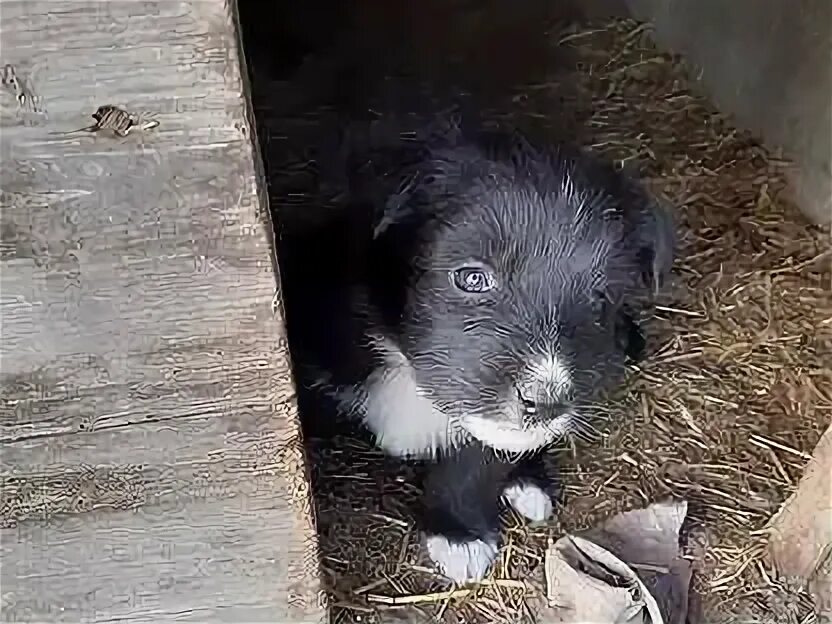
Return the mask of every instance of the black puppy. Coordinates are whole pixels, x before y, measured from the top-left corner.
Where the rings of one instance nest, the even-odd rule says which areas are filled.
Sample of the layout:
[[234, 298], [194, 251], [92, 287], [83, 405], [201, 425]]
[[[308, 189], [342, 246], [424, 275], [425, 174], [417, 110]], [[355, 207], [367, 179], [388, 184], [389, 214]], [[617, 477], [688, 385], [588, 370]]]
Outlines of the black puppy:
[[385, 451], [396, 456], [432, 459], [436, 468], [427, 483], [423, 527], [430, 556], [446, 576], [460, 583], [485, 576], [498, 551], [498, 506], [501, 498], [530, 520], [545, 520], [552, 512], [550, 484], [538, 469], [539, 451], [591, 417], [590, 408], [600, 392], [621, 380], [626, 356], [637, 356], [644, 341], [633, 316], [661, 283], [673, 262], [673, 223], [637, 183], [585, 153], [563, 147], [535, 147], [517, 132], [465, 127], [455, 118], [397, 133], [395, 120], [352, 126], [332, 162], [342, 164], [349, 208], [339, 237], [354, 242], [353, 259], [327, 265], [306, 288], [307, 309], [287, 319], [308, 326], [293, 347], [299, 382], [334, 399], [341, 413], [361, 420]]

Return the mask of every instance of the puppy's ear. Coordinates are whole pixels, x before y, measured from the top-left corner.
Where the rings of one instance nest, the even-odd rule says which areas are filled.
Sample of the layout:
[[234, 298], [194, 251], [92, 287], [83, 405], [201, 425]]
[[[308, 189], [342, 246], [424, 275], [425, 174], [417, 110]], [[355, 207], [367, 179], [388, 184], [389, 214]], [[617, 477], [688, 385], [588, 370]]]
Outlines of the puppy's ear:
[[[363, 174], [351, 176], [364, 184], [359, 192], [354, 185], [352, 193], [367, 196], [374, 208], [373, 223], [373, 239], [382, 236], [393, 226], [428, 217], [424, 209], [429, 203], [430, 188], [442, 185], [459, 174], [459, 163], [446, 155], [466, 141], [467, 137], [478, 128], [479, 119], [462, 104], [456, 104], [433, 114], [429, 121], [393, 123], [394, 128], [386, 130], [387, 141], [372, 143], [374, 149], [361, 160]], [[359, 168], [353, 167], [352, 172], [358, 172]]]
[[440, 115], [418, 133], [410, 143], [405, 142], [404, 147], [394, 154], [388, 154], [388, 163], [384, 172], [387, 182], [378, 187], [382, 194], [376, 195], [373, 229], [373, 239], [387, 233], [391, 226], [412, 223], [429, 218], [429, 211], [424, 210], [430, 203], [430, 188], [441, 188], [459, 175], [459, 163], [447, 157], [447, 150], [453, 150], [463, 139], [466, 121], [458, 109], [453, 109]]
[[398, 186], [389, 196], [382, 198], [373, 206], [374, 211], [372, 221], [372, 238], [377, 239], [388, 231], [391, 226], [404, 223], [416, 215], [411, 202], [415, 188], [418, 184], [418, 174], [414, 174], [403, 177]]
[[616, 169], [609, 164], [607, 171], [618, 179], [611, 187], [616, 188], [626, 213], [632, 214], [634, 229], [633, 240], [638, 249], [639, 265], [644, 285], [651, 290], [654, 296], [664, 288], [674, 262], [676, 243], [676, 226], [671, 207], [645, 187], [641, 181], [644, 172], [638, 161], [630, 161], [622, 166], [616, 174], [612, 172]]
[[669, 207], [656, 199], [648, 196], [646, 205], [641, 215], [636, 234], [636, 242], [639, 247], [639, 256], [643, 278], [646, 286], [652, 290], [655, 296], [665, 286], [674, 262], [676, 245], [676, 228], [673, 216]]
[[346, 157], [347, 185], [351, 204], [364, 207], [361, 212], [368, 219], [369, 231], [372, 238], [376, 239], [386, 232], [392, 225], [404, 221], [412, 210], [409, 202], [418, 181], [418, 172], [412, 166], [414, 159], [413, 148], [401, 143], [379, 147], [362, 145]]

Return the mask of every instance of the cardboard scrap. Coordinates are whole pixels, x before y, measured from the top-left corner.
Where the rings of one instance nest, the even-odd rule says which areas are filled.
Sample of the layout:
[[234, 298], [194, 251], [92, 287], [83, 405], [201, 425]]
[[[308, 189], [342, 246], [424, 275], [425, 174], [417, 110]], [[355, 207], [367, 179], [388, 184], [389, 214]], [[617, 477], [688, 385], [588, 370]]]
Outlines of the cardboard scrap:
[[687, 504], [683, 502], [654, 504], [643, 509], [626, 512], [613, 517], [601, 527], [585, 533], [585, 537], [605, 547], [636, 570], [640, 578], [655, 597], [664, 616], [666, 624], [685, 624], [690, 611], [689, 590], [692, 574], [691, 562], [681, 557], [679, 546], [679, 536], [687, 511]]
[[830, 426], [820, 439], [799, 483], [795, 492], [768, 523], [770, 556], [779, 576], [799, 580], [814, 598], [819, 616], [832, 617], [832, 426]]
[[545, 566], [547, 604], [538, 611], [538, 622], [545, 624], [683, 624], [691, 622], [688, 596], [691, 574], [690, 563], [680, 556], [679, 535], [687, 510], [686, 502], [655, 503], [644, 509], [619, 514], [600, 527], [579, 535], [566, 535], [550, 546], [546, 553]]

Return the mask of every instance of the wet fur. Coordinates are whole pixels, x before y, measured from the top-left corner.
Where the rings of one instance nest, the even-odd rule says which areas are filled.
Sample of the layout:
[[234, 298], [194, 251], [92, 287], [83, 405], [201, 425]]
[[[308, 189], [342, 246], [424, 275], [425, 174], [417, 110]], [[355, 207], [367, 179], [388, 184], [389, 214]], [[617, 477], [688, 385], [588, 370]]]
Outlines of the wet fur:
[[[287, 313], [298, 382], [330, 402], [332, 411], [365, 423], [388, 454], [431, 459], [435, 466], [426, 483], [422, 525], [435, 558], [471, 558], [470, 562], [436, 561], [461, 581], [477, 579], [497, 550], [499, 505], [512, 486], [530, 484], [551, 496], [553, 479], [546, 474], [538, 452], [592, 414], [568, 411], [544, 422], [518, 421], [513, 389], [534, 359], [567, 367], [577, 410], [594, 402], [598, 390], [611, 386], [622, 376], [625, 359], [639, 357], [645, 343], [636, 319], [650, 294], [660, 287], [673, 261], [672, 223], [639, 186], [604, 163], [567, 147], [535, 147], [519, 134], [464, 126], [458, 117], [448, 115], [401, 133], [396, 121], [350, 124], [322, 164], [344, 187], [346, 199], [343, 215], [305, 240], [295, 240], [284, 246]], [[446, 276], [464, 254], [480, 257], [491, 254], [505, 280], [496, 296], [474, 302], [453, 298]]]

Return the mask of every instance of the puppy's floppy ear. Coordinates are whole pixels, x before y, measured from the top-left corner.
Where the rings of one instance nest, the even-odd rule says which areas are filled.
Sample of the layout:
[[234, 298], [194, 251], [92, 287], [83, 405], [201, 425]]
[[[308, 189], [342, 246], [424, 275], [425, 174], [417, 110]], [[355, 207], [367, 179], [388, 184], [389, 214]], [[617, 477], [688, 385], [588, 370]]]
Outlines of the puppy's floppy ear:
[[417, 130], [401, 135], [402, 139], [398, 147], [375, 155], [375, 164], [382, 167], [381, 175], [376, 175], [375, 182], [381, 182], [374, 200], [373, 238], [377, 238], [387, 232], [390, 227], [428, 216], [419, 208], [425, 206], [428, 201], [424, 196], [428, 188], [448, 177], [449, 170], [455, 170], [455, 166], [443, 156], [435, 160], [437, 155], [460, 145], [472, 128], [476, 128], [476, 122], [461, 106], [457, 105], [435, 114], [429, 123], [419, 126]]
[[675, 259], [676, 237], [676, 226], [671, 210], [642, 184], [639, 168], [634, 162], [617, 169], [612, 162], [590, 151], [584, 152], [578, 158], [571, 149], [564, 152], [571, 157], [580, 159], [583, 164], [583, 184], [603, 188], [614, 198], [619, 210], [615, 212], [624, 219], [628, 244], [635, 246], [638, 258], [638, 267], [643, 285], [655, 295], [664, 287]]
[[391, 226], [405, 222], [415, 214], [411, 201], [414, 190], [418, 184], [419, 174], [417, 173], [402, 178], [397, 188], [386, 198], [382, 198], [373, 206], [372, 229], [372, 238], [376, 239], [383, 235]]
[[[634, 243], [638, 249], [639, 263], [644, 285], [651, 290], [654, 296], [665, 287], [675, 258], [676, 240], [676, 226], [671, 206], [651, 192], [642, 182], [643, 169], [637, 161], [628, 161], [617, 173], [613, 173], [618, 179], [616, 185], [626, 211], [634, 216]], [[607, 170], [613, 172], [614, 167]]]
[[642, 273], [646, 285], [656, 294], [665, 286], [674, 262], [676, 246], [676, 227], [670, 208], [658, 200], [645, 194], [646, 205], [641, 213], [636, 233], [636, 243], [639, 247], [639, 255]]
[[362, 136], [362, 143], [345, 157], [347, 184], [351, 205], [366, 207], [361, 212], [367, 217], [371, 236], [374, 239], [382, 235], [392, 224], [401, 222], [410, 211], [409, 200], [415, 186], [418, 172], [413, 169], [412, 164], [415, 159], [414, 148], [405, 144], [400, 140], [391, 140], [389, 144], [379, 146], [369, 145], [366, 136]]
[[372, 207], [370, 215], [372, 236], [377, 238], [387, 232], [392, 225], [402, 223], [410, 217], [417, 216], [414, 210], [418, 201], [413, 202], [422, 187], [441, 175], [432, 162], [432, 157], [437, 151], [455, 147], [462, 140], [466, 120], [461, 107], [456, 106], [433, 114], [427, 122], [422, 118], [391, 114], [369, 121], [353, 122], [342, 131], [342, 158], [345, 162], [350, 196], [354, 203]]

